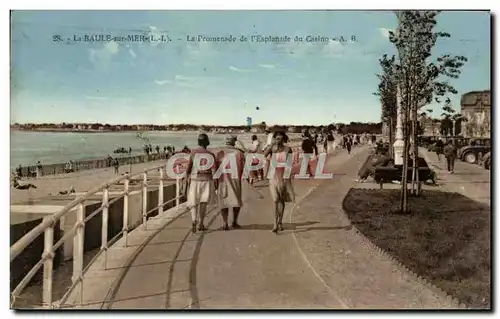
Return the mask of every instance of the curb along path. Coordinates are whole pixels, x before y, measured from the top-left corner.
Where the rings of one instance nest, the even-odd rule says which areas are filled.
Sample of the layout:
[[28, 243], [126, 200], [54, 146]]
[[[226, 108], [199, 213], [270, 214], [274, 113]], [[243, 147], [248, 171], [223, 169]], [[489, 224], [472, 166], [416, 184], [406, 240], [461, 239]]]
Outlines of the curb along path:
[[395, 263], [387, 254], [383, 253], [356, 231], [356, 227], [350, 227], [350, 221], [342, 209], [342, 203], [350, 188], [356, 185], [354, 181], [358, 170], [366, 158], [366, 154], [356, 154], [353, 159], [345, 165], [338, 165], [334, 170], [340, 174], [336, 181], [323, 184], [312, 192], [308, 199], [300, 204], [292, 214], [293, 222], [300, 223], [306, 220], [313, 220], [318, 222], [318, 228], [323, 230], [311, 232], [296, 232], [297, 240], [302, 250], [318, 274], [323, 278], [324, 282], [334, 290], [350, 308], [375, 309], [435, 309], [458, 308], [454, 301], [434, 291], [432, 287], [420, 281]]

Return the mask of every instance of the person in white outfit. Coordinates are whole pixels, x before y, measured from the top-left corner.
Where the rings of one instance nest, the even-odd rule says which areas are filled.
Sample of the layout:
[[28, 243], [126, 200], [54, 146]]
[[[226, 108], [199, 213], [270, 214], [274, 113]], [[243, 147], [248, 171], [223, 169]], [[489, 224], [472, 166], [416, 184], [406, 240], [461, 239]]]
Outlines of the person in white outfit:
[[273, 134], [268, 126], [267, 128], [266, 126], [266, 130], [265, 131], [267, 135], [266, 142], [266, 143], [264, 147], [264, 149], [270, 146], [271, 146], [273, 139], [274, 132]]
[[203, 133], [198, 136], [198, 142], [199, 148], [192, 150], [187, 169], [186, 170], [188, 182], [187, 202], [191, 210], [192, 224], [192, 232], [201, 231], [205, 230], [204, 220], [207, 209], [207, 205], [215, 204], [217, 200], [215, 191], [217, 186], [213, 178], [215, 171], [215, 165], [208, 169], [196, 171], [194, 175], [192, 174], [193, 170], [198, 168], [194, 166], [194, 161], [196, 158], [196, 154], [202, 154], [213, 158], [213, 163], [216, 163], [216, 156], [206, 148], [210, 145], [208, 135]]
[[[256, 135], [254, 135], [250, 138], [252, 139], [252, 143], [248, 150], [249, 150], [250, 153], [259, 154], [257, 153], [262, 153], [262, 148], [261, 143], [258, 139]], [[255, 179], [263, 179], [264, 177], [264, 171], [265, 170], [261, 169], [259, 170], [250, 172], [249, 181], [250, 185], [254, 183]], [[254, 164], [255, 164], [259, 161], [254, 158], [253, 163]]]

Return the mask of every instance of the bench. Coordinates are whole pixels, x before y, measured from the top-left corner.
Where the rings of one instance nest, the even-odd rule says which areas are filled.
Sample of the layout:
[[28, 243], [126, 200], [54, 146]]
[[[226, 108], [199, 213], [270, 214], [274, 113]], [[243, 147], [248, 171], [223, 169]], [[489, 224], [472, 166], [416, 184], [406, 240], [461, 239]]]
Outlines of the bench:
[[[381, 190], [383, 187], [383, 183], [389, 183], [395, 180], [402, 181], [402, 167], [375, 167], [374, 179], [376, 183], [378, 183]], [[418, 188], [420, 191], [422, 182], [429, 180], [433, 180], [435, 184], [434, 178], [434, 174], [432, 170], [428, 167], [420, 167], [417, 169], [418, 175]], [[410, 166], [408, 169], [408, 183], [411, 183], [413, 170]]]

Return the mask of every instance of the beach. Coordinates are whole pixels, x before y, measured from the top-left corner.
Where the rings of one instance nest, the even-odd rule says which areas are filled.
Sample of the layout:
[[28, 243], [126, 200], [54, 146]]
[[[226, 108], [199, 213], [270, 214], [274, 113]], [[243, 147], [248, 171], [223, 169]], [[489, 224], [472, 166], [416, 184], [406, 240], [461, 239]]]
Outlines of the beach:
[[[117, 176], [114, 172], [114, 167], [89, 170], [65, 174], [44, 176], [35, 179], [21, 180], [20, 184], [30, 183], [34, 184], [37, 188], [32, 188], [28, 190], [19, 190], [11, 187], [11, 204], [30, 204], [39, 199], [49, 196], [59, 196], [59, 191], [68, 191], [72, 186], [77, 193], [85, 192]], [[156, 167], [166, 163], [166, 160], [160, 160], [143, 163], [132, 164], [132, 173], [143, 171], [144, 169]], [[245, 147], [249, 147], [250, 139], [252, 134], [242, 134], [237, 136], [241, 140]], [[129, 165], [124, 165], [119, 167], [119, 173], [122, 174], [129, 172]], [[295, 148], [300, 144], [296, 139], [288, 144]], [[260, 140], [264, 141], [263, 136], [260, 134]], [[226, 135], [220, 135], [222, 139]], [[218, 146], [222, 145], [219, 142]]]
[[[140, 155], [144, 154], [143, 148], [146, 141], [137, 137], [137, 132], [110, 132], [89, 134], [85, 133], [61, 132], [43, 132], [11, 131], [10, 168], [12, 170], [20, 165], [25, 166], [33, 166], [38, 160], [43, 165], [90, 159], [102, 159], [109, 155], [122, 158], [123, 154], [114, 154], [113, 151], [118, 148], [132, 149], [131, 155]], [[154, 153], [157, 145], [162, 152], [164, 147], [172, 144], [178, 151], [186, 145], [191, 148], [196, 147], [198, 132], [194, 131], [179, 132], [154, 131], [150, 132], [143, 132], [142, 137], [148, 140], [148, 144], [152, 145]], [[208, 133], [212, 147], [223, 146], [226, 134], [218, 134]], [[250, 145], [252, 133], [237, 134], [238, 139], [246, 145]], [[265, 134], [256, 134], [263, 143], [265, 139]], [[290, 138], [299, 137], [299, 134], [291, 133]]]

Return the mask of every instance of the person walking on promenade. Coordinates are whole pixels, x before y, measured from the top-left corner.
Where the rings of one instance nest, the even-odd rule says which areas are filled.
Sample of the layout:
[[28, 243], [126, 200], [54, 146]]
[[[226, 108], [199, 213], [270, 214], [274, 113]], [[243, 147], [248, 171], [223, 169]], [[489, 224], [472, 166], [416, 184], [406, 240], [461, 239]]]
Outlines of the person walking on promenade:
[[441, 160], [440, 155], [441, 154], [443, 154], [444, 142], [440, 139], [435, 143], [434, 150], [437, 156], [439, 162]]
[[36, 166], [36, 177], [39, 178], [43, 175], [42, 172], [43, 167], [40, 161], [37, 161]]
[[[256, 135], [252, 135], [251, 140], [252, 138], [252, 143], [248, 150], [251, 153], [257, 154], [262, 152], [261, 142], [258, 139]], [[264, 171], [265, 170], [261, 169], [257, 171], [250, 171], [249, 182], [252, 186], [255, 180], [256, 179], [263, 179]], [[254, 159], [251, 165], [255, 165], [258, 163], [258, 159]]]
[[346, 140], [346, 144], [345, 144], [349, 155], [351, 153], [352, 141], [351, 137], [347, 137]]
[[265, 129], [266, 137], [266, 142], [264, 146], [264, 148], [266, 148], [270, 146], [272, 144], [273, 134], [271, 131], [270, 127], [267, 126]]
[[334, 151], [335, 147], [335, 139], [333, 135], [332, 131], [328, 131], [326, 135], [326, 142], [327, 146], [325, 150], [326, 153], [330, 154]]
[[[284, 230], [282, 223], [285, 206], [285, 203], [295, 201], [295, 196], [291, 180], [291, 176], [284, 176], [285, 171], [285, 167], [275, 167], [271, 165], [272, 172], [271, 170], [268, 175], [269, 181], [269, 187], [272, 199], [275, 205], [274, 220], [274, 224], [272, 232], [277, 233]], [[264, 151], [264, 156], [272, 155], [272, 161], [276, 161], [276, 163], [283, 163], [287, 162], [287, 157], [292, 155], [292, 151], [290, 147], [285, 144], [288, 142], [288, 136], [283, 132], [278, 131], [274, 133], [274, 143]]]
[[445, 157], [446, 157], [447, 163], [447, 169], [450, 174], [454, 174], [454, 164], [457, 157], [457, 149], [454, 144], [452, 140], [450, 140], [444, 148], [443, 152]]
[[[207, 134], [203, 133], [198, 135], [198, 148], [192, 149], [186, 170], [188, 184], [187, 201], [191, 211], [192, 225], [192, 231], [194, 234], [197, 230], [204, 231], [205, 229], [204, 222], [207, 206], [216, 202], [216, 196], [215, 191], [217, 186], [213, 178], [213, 176], [216, 170], [216, 156], [206, 148], [210, 145], [210, 142]], [[214, 165], [210, 168], [203, 170], [197, 170], [193, 176], [193, 164], [196, 154], [206, 154], [212, 157]], [[202, 160], [200, 164], [202, 165], [207, 164]]]
[[18, 178], [22, 178], [22, 168], [21, 163], [18, 167], [17, 169], [16, 167], [16, 174]]
[[[317, 155], [317, 148], [315, 148], [315, 145], [308, 130], [304, 130], [302, 138], [303, 138], [301, 146], [302, 152], [305, 154], [312, 154]], [[310, 175], [312, 175], [310, 168], [308, 164], [306, 173]]]
[[113, 159], [114, 172], [115, 174], [119, 174], [119, 168], [120, 164], [118, 160], [118, 158], [114, 158], [116, 159]]
[[237, 176], [234, 176], [230, 173], [223, 173], [218, 180], [218, 200], [221, 212], [223, 223], [222, 230], [229, 230], [229, 225], [228, 221], [229, 215], [229, 209], [233, 211], [232, 228], [240, 228], [238, 221], [239, 214], [243, 203], [242, 200], [242, 177], [245, 159], [245, 153], [240, 149], [235, 147], [237, 139], [235, 136], [226, 136], [225, 145], [217, 154], [216, 158], [218, 166], [222, 165], [226, 165], [226, 168], [231, 168], [231, 162], [224, 160], [230, 156], [234, 156], [236, 160], [236, 168]]

